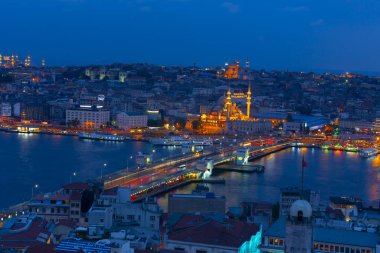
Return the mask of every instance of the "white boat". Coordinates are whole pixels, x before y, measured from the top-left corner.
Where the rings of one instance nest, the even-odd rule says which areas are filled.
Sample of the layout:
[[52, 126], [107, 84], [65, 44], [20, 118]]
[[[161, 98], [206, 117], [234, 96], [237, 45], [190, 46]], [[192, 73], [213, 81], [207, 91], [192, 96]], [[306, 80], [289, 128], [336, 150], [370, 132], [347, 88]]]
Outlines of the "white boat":
[[180, 171], [186, 170], [186, 165], [184, 164], [183, 165], [179, 165], [177, 168], [179, 172]]
[[359, 222], [360, 223], [358, 223], [353, 226], [353, 230], [355, 231], [362, 232], [362, 231], [366, 231], [366, 226], [363, 224]]
[[185, 138], [181, 136], [172, 136], [168, 138], [152, 138], [149, 140], [152, 144], [156, 145], [169, 146], [180, 146], [187, 145], [204, 146], [208, 146], [212, 145], [212, 140], [211, 140], [207, 138], [193, 139], [189, 138]]
[[96, 133], [81, 132], [77, 134], [80, 139], [91, 139], [96, 140], [113, 141], [124, 141], [125, 139], [124, 137], [116, 135], [116, 134], [97, 133]]
[[192, 143], [197, 146], [209, 146], [213, 145], [213, 143], [211, 139], [206, 138], [202, 138], [200, 139], [191, 139]]
[[368, 224], [367, 227], [367, 232], [372, 233], [376, 233], [378, 228], [378, 226], [374, 224]]
[[378, 152], [376, 148], [368, 148], [360, 150], [359, 154], [361, 157], [368, 158], [374, 156], [375, 156], [379, 153]]

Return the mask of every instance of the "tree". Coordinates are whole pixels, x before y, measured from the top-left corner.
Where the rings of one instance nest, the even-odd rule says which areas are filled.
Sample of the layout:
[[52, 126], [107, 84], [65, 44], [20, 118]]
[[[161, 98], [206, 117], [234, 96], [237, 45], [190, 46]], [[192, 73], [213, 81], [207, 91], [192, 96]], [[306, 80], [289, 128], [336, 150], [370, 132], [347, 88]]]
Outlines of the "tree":
[[185, 127], [186, 123], [186, 119], [182, 118], [178, 118], [174, 121], [174, 125], [177, 130], [181, 130]]
[[272, 211], [272, 218], [274, 221], [278, 219], [280, 215], [280, 206], [279, 202], [275, 202], [277, 203], [274, 205], [273, 204]]
[[159, 127], [163, 126], [163, 124], [162, 120], [155, 120], [149, 119], [147, 123], [148, 126], [151, 127]]
[[287, 122], [293, 122], [294, 120], [292, 114], [288, 113], [286, 119]]
[[13, 76], [12, 76], [8, 74], [6, 74], [0, 73], [0, 83], [6, 83], [13, 82], [14, 80]]
[[86, 214], [91, 207], [94, 201], [94, 192], [91, 190], [86, 190], [84, 191], [83, 191], [81, 199], [81, 212]]
[[200, 127], [200, 121], [199, 120], [196, 120], [192, 121], [192, 129], [194, 130], [198, 130]]

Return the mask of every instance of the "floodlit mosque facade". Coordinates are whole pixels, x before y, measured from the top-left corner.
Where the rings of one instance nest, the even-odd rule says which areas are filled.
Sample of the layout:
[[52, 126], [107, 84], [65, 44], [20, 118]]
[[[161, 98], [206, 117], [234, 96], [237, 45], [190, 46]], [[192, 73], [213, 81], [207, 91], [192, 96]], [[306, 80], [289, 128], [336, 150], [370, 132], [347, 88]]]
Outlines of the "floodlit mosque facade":
[[[226, 96], [223, 102], [223, 107], [219, 110], [213, 111], [208, 114], [201, 114], [201, 121], [203, 129], [208, 132], [223, 132], [234, 133], [243, 132], [248, 134], [252, 133], [270, 131], [272, 127], [272, 121], [260, 121], [256, 118], [251, 118], [251, 88], [249, 84], [247, 93], [234, 93], [232, 94], [230, 89], [227, 91]], [[233, 99], [238, 100], [246, 99], [246, 114], [238, 107], [237, 103], [233, 103]]]

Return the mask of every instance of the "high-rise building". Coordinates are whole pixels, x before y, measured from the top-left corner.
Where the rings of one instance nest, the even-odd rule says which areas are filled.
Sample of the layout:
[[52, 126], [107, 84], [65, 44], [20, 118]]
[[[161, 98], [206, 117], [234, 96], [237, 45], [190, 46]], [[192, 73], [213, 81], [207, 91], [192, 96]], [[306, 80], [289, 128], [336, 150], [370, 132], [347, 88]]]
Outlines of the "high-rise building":
[[110, 121], [110, 112], [109, 110], [105, 110], [100, 106], [93, 106], [81, 105], [80, 108], [74, 109], [66, 110], [66, 123], [69, 124], [73, 122], [78, 121], [79, 125], [78, 126], [86, 128], [95, 129], [99, 129], [103, 125]]

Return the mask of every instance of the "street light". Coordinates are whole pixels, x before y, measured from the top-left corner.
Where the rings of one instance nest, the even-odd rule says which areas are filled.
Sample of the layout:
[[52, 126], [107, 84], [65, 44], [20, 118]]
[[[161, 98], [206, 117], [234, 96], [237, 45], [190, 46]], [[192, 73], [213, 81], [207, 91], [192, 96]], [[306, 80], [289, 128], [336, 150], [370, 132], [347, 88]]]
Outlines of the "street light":
[[101, 166], [101, 180], [103, 177], [103, 166], [105, 170], [107, 166], [107, 163], [105, 163], [104, 163], [102, 168]]
[[70, 183], [72, 183], [72, 178], [74, 175], [74, 177], [78, 174], [76, 172], [72, 172], [74, 173], [70, 174]]
[[129, 159], [131, 159], [132, 161], [133, 157], [134, 156], [130, 156], [128, 160], [127, 158], [127, 172], [128, 174], [129, 166]]
[[32, 190], [32, 199], [34, 196], [34, 189], [36, 189], [40, 186], [38, 184], [34, 184], [36, 185], [33, 185]]

